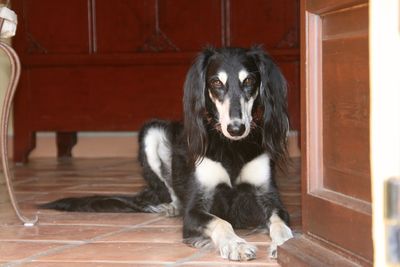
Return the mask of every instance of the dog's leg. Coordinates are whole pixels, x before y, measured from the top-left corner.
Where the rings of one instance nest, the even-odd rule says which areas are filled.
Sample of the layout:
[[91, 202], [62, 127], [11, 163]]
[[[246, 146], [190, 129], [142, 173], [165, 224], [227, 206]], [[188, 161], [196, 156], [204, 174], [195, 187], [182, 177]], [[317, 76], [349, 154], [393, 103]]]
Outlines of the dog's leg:
[[[240, 261], [254, 259], [256, 255], [256, 247], [248, 243], [243, 239], [236, 235], [231, 224], [228, 222], [210, 213], [210, 211], [214, 205], [223, 205], [224, 198], [218, 200], [217, 197], [227, 189], [230, 189], [231, 185], [229, 175], [220, 163], [204, 158], [202, 162], [196, 167], [195, 176], [196, 184], [192, 191], [195, 192], [188, 203], [184, 218], [184, 237], [187, 242], [195, 246], [200, 246], [206, 244], [208, 239], [219, 251], [220, 255], [224, 258], [231, 260]], [[222, 201], [216, 204], [215, 201]]]
[[256, 256], [256, 247], [248, 243], [243, 239], [236, 235], [233, 229], [231, 224], [224, 220], [217, 217], [214, 217], [207, 225], [205, 229], [205, 234], [210, 237], [213, 242], [218, 249], [222, 257], [231, 260], [240, 261], [254, 259]]
[[171, 185], [171, 146], [167, 137], [166, 129], [161, 127], [154, 126], [148, 129], [144, 135], [142, 147], [142, 155], [145, 155], [142, 165], [144, 169], [148, 168], [148, 172], [151, 172], [151, 176], [156, 177], [156, 179], [162, 182], [168, 190], [171, 200], [171, 202], [162, 203], [156, 206], [149, 206], [148, 210], [151, 212], [160, 213], [164, 213], [168, 216], [175, 216], [179, 215], [181, 209], [181, 205]]
[[266, 154], [262, 154], [246, 164], [242, 169], [240, 173], [239, 178], [237, 181], [238, 184], [247, 184], [253, 186], [258, 199], [258, 202], [266, 218], [268, 218], [266, 224], [269, 228], [270, 235], [272, 240], [269, 253], [271, 258], [277, 258], [277, 246], [282, 244], [287, 240], [293, 237], [291, 230], [287, 225], [289, 219], [289, 215], [284, 209], [277, 189], [273, 180], [273, 169], [271, 169], [270, 157]]
[[289, 215], [285, 209], [284, 209], [279, 197], [279, 195], [276, 188], [270, 186], [270, 192], [259, 195], [259, 202], [267, 219], [266, 225], [269, 229], [269, 234], [271, 238], [271, 244], [269, 250], [269, 258], [277, 258], [277, 247], [282, 244], [289, 239], [293, 237], [292, 230], [288, 227], [289, 223]]
[[185, 216], [184, 225], [184, 232], [185, 242], [197, 247], [202, 247], [207, 245], [211, 242], [223, 258], [236, 261], [244, 261], [254, 259], [256, 255], [257, 248], [254, 246], [248, 243], [243, 239], [236, 235], [231, 224], [228, 222], [212, 214], [194, 208]]
[[269, 254], [270, 258], [277, 258], [277, 246], [281, 245], [286, 241], [294, 237], [291, 230], [282, 219], [278, 214], [276, 210], [275, 209], [270, 217], [268, 222], [269, 228], [269, 233], [271, 238], [271, 242]]

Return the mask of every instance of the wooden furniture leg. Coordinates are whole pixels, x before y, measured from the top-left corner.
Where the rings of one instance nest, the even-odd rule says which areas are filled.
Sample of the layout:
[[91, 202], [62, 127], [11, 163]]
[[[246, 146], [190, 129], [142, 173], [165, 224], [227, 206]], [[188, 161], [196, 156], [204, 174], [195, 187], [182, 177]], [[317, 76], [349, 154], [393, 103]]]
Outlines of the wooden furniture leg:
[[56, 133], [57, 151], [57, 155], [59, 159], [67, 159], [72, 157], [72, 151], [73, 147], [77, 144], [77, 133], [75, 132], [58, 132]]
[[34, 132], [26, 131], [15, 129], [14, 130], [13, 155], [13, 159], [15, 163], [24, 164], [28, 162], [28, 158], [30, 153], [36, 146], [36, 133]]

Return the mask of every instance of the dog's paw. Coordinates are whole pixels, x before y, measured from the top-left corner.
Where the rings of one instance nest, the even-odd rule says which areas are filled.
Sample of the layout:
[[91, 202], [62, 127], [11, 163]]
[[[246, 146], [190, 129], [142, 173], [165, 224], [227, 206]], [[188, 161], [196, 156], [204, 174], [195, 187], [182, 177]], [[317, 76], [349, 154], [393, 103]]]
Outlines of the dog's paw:
[[273, 259], [277, 259], [277, 247], [281, 245], [286, 241], [294, 237], [293, 236], [291, 229], [285, 224], [280, 222], [276, 223], [272, 223], [270, 226], [270, 234], [272, 241], [269, 250], [269, 257]]
[[244, 240], [242, 239], [232, 239], [221, 243], [219, 247], [220, 254], [223, 258], [235, 261], [246, 261], [257, 258], [256, 257], [256, 253], [257, 249], [255, 246], [251, 245]]
[[179, 216], [180, 214], [180, 207], [177, 207], [179, 206], [172, 202], [167, 204], [162, 204], [164, 209], [164, 214], [165, 212], [166, 216], [171, 217]]
[[170, 203], [166, 203], [160, 204], [156, 206], [150, 206], [148, 207], [148, 211], [154, 213], [160, 213], [164, 214], [168, 217], [172, 217], [179, 216], [180, 214], [180, 207], [174, 203], [172, 202]]

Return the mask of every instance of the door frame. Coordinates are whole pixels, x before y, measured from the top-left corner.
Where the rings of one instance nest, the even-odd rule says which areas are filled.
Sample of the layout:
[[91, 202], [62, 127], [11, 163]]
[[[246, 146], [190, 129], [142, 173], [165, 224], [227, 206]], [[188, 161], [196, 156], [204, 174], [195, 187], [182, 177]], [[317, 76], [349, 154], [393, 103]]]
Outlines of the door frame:
[[370, 86], [371, 93], [370, 98], [371, 112], [370, 116], [371, 134], [370, 145], [371, 143], [371, 168], [372, 182], [373, 216], [374, 266], [385, 266], [391, 263], [389, 258], [388, 260], [387, 234], [386, 230], [387, 224], [385, 220], [385, 192], [384, 188], [386, 183], [389, 178], [394, 177], [400, 178], [400, 87], [400, 76], [398, 72], [400, 68], [400, 1], [390, 1], [370, 0]]

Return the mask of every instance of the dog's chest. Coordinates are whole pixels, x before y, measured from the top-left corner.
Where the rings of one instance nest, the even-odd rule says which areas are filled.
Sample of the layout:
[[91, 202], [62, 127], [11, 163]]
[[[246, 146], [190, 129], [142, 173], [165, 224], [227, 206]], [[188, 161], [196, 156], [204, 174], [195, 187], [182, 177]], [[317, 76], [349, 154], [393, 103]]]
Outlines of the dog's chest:
[[206, 157], [196, 168], [195, 175], [200, 185], [209, 189], [213, 189], [220, 184], [225, 184], [233, 188], [241, 184], [249, 184], [257, 187], [264, 186], [268, 186], [271, 175], [270, 159], [267, 154], [263, 153], [249, 161], [245, 163], [237, 163], [227, 160], [217, 161]]

